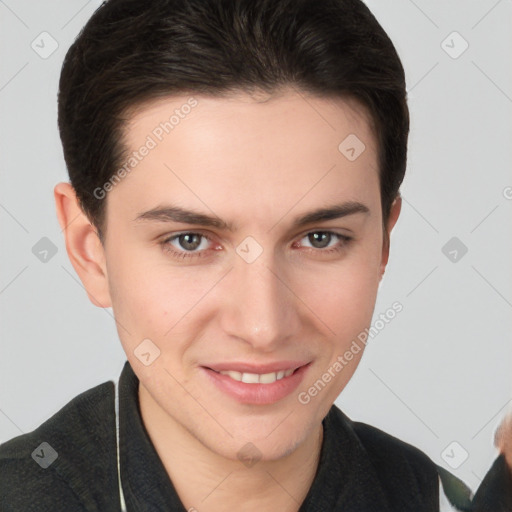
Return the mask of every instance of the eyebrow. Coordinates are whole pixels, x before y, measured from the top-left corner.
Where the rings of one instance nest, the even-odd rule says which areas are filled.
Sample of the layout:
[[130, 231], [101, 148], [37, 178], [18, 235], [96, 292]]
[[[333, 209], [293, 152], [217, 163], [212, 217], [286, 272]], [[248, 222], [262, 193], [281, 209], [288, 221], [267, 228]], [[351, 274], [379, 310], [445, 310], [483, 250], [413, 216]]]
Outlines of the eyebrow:
[[[141, 213], [134, 219], [135, 222], [144, 221], [167, 222], [175, 222], [215, 228], [228, 231], [235, 231], [235, 224], [227, 222], [217, 217], [171, 205], [163, 205]], [[354, 201], [349, 201], [340, 204], [317, 209], [306, 213], [294, 219], [292, 223], [292, 228], [299, 228], [313, 223], [326, 221], [340, 218], [356, 214], [370, 214], [369, 208], [362, 203]]]

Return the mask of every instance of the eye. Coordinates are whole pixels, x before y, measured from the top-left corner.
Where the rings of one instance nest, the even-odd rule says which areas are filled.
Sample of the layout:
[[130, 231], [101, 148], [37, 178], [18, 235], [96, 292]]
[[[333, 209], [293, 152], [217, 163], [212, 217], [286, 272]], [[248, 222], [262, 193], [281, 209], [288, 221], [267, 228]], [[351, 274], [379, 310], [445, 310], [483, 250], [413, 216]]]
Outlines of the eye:
[[210, 238], [203, 234], [194, 232], [183, 232], [171, 236], [162, 241], [161, 243], [164, 249], [169, 252], [178, 257], [198, 256], [208, 249], [211, 242]]
[[178, 235], [171, 240], [171, 242], [176, 242], [179, 247], [175, 246], [175, 247], [184, 249], [188, 251], [197, 251], [206, 248], [204, 243], [206, 239], [203, 235], [196, 233], [185, 233]]
[[311, 244], [310, 246], [318, 249], [322, 249], [329, 246], [333, 239], [333, 233], [327, 232], [314, 232], [307, 234], [304, 238]]
[[[313, 231], [306, 234], [299, 242], [294, 244], [296, 248], [298, 243], [300, 246], [326, 252], [333, 250], [340, 250], [349, 243], [352, 239], [351, 237], [330, 231]], [[324, 250], [328, 249], [328, 251]]]
[[[160, 242], [164, 251], [168, 253], [173, 257], [178, 258], [200, 257], [211, 255], [211, 250], [220, 250], [221, 246], [212, 247], [213, 242], [211, 238], [203, 233], [193, 232], [184, 232], [171, 235]], [[351, 237], [330, 231], [317, 230], [307, 233], [299, 240], [291, 244], [295, 248], [303, 248], [307, 251], [316, 254], [322, 254], [338, 252], [344, 250], [353, 239]]]

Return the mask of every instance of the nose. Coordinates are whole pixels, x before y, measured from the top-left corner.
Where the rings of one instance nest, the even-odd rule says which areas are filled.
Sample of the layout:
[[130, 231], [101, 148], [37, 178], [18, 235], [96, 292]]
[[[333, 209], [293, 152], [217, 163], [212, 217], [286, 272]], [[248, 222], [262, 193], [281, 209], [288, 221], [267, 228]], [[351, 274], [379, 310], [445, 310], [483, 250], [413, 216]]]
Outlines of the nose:
[[286, 274], [283, 269], [279, 270], [270, 257], [263, 253], [256, 262], [248, 263], [241, 259], [237, 261], [226, 282], [224, 291], [226, 295], [223, 301], [222, 311], [220, 311], [223, 333], [243, 340], [254, 348], [262, 352], [271, 351], [296, 338], [300, 325], [300, 318], [297, 300], [292, 291], [287, 285]]

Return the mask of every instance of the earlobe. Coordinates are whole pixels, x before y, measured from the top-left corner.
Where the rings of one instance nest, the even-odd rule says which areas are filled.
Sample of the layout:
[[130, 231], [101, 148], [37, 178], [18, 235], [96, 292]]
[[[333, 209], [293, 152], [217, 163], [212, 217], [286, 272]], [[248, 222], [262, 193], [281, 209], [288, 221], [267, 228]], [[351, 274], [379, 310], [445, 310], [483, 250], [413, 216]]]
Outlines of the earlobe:
[[54, 187], [54, 196], [58, 221], [65, 238], [66, 249], [68, 256], [84, 287], [91, 302], [98, 307], [111, 307], [111, 300], [109, 291], [106, 264], [105, 251], [95, 229], [81, 208], [72, 185], [62, 181]]
[[399, 193], [392, 204], [390, 209], [390, 213], [387, 221], [386, 228], [385, 238], [383, 242], [383, 246], [381, 262], [380, 273], [380, 278], [382, 279], [384, 273], [388, 262], [389, 257], [390, 243], [390, 236], [393, 229], [399, 217], [401, 211], [402, 199]]

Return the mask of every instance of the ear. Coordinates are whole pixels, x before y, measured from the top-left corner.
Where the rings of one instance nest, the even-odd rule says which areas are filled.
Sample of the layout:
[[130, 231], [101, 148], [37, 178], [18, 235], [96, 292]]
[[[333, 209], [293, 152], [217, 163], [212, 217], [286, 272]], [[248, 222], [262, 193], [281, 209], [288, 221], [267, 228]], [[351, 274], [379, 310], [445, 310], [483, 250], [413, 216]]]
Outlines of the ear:
[[387, 232], [384, 235], [383, 248], [382, 252], [381, 267], [381, 280], [385, 271], [388, 261], [389, 257], [390, 243], [390, 238], [391, 232], [395, 225], [397, 221], [401, 211], [402, 201], [400, 194], [398, 195], [391, 205], [390, 212], [387, 222], [386, 227]]
[[109, 291], [104, 248], [94, 226], [91, 223], [81, 208], [78, 201], [74, 190], [70, 183], [62, 182], [56, 185], [54, 189], [54, 195], [58, 220], [65, 237], [66, 249], [70, 260], [84, 287], [91, 302], [95, 305], [102, 308], [111, 307], [111, 300]]

